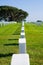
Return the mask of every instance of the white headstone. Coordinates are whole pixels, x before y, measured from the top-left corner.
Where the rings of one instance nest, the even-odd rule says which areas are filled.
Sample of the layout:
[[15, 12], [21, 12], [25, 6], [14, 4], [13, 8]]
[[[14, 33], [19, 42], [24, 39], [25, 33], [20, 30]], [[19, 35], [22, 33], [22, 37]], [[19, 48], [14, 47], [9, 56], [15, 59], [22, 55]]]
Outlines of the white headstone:
[[11, 62], [11, 65], [30, 65], [29, 59], [29, 55], [27, 54], [13, 54]]
[[22, 22], [22, 26], [24, 26], [24, 22]]
[[24, 38], [20, 38], [19, 41], [19, 53], [26, 53], [26, 39]]
[[2, 28], [2, 24], [1, 22], [1, 26]]
[[24, 27], [22, 27], [21, 30], [24, 30]]
[[22, 33], [20, 34], [25, 36], [25, 33], [24, 32], [20, 32]]

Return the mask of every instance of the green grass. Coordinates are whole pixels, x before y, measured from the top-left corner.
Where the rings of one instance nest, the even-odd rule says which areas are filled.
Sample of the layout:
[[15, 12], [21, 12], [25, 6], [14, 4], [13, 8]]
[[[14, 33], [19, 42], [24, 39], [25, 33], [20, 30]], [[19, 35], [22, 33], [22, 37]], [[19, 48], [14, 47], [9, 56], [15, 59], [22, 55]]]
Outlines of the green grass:
[[11, 61], [12, 54], [17, 54], [19, 51], [19, 47], [18, 40], [20, 36], [21, 28], [21, 24], [19, 23], [15, 23], [17, 24], [9, 24], [5, 26], [0, 27], [0, 65], [10, 65]]
[[26, 36], [26, 40], [27, 44], [26, 42], [27, 48], [27, 53], [29, 54], [30, 58], [30, 65], [43, 65], [43, 23], [42, 25], [38, 25], [30, 23], [29, 24], [25, 24], [25, 30]]
[[[21, 28], [21, 24], [19, 23], [15, 23], [17, 24], [9, 24], [5, 26], [3, 26], [1, 27], [0, 25], [0, 65], [10, 65], [11, 61], [12, 54], [16, 54], [19, 53], [19, 47], [18, 40], [20, 36]], [[32, 23], [27, 23], [29, 24], [25, 24], [25, 29], [26, 39], [27, 53], [29, 54], [30, 60], [30, 65], [43, 65], [43, 24], [41, 25], [34, 24]]]

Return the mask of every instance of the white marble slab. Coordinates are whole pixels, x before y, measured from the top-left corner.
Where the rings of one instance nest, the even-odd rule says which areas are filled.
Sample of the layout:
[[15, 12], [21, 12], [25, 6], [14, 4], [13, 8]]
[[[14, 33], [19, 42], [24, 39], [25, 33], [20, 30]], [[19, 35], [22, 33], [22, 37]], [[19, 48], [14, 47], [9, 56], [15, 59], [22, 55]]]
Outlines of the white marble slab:
[[26, 43], [26, 38], [19, 38], [19, 43], [20, 43], [23, 44], [21, 43]]
[[11, 65], [30, 65], [29, 56], [28, 54], [13, 54], [11, 62]]
[[22, 33], [20, 34], [25, 36], [25, 33], [24, 32], [20, 32]]

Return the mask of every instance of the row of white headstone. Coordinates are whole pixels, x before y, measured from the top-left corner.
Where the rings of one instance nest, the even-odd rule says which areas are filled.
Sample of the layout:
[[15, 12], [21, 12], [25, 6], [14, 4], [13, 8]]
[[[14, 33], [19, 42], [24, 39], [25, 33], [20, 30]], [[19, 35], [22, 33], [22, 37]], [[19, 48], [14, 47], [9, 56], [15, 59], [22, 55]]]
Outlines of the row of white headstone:
[[29, 56], [26, 52], [26, 41], [24, 29], [24, 22], [22, 22], [22, 26], [21, 33], [21, 37], [19, 39], [19, 54], [13, 54], [12, 56], [11, 65], [30, 65]]
[[3, 20], [0, 22], [0, 25], [1, 27], [6, 25], [9, 24], [13, 24], [17, 22], [10, 21], [12, 22], [7, 22]]
[[19, 53], [23, 53], [22, 54], [24, 53], [25, 55], [26, 51], [26, 41], [24, 29], [24, 22], [22, 22], [21, 34], [21, 38], [19, 40]]

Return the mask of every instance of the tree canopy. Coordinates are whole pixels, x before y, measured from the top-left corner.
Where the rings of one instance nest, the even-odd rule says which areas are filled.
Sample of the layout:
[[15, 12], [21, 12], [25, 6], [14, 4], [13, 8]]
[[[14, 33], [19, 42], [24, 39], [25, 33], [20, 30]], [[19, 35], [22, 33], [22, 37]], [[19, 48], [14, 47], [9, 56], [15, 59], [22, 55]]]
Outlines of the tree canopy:
[[4, 19], [5, 20], [11, 21], [15, 21], [19, 22], [24, 20], [24, 18], [25, 20], [28, 15], [28, 13], [27, 12], [22, 10], [23, 9], [19, 9], [15, 7], [9, 6], [0, 6], [0, 20]]

